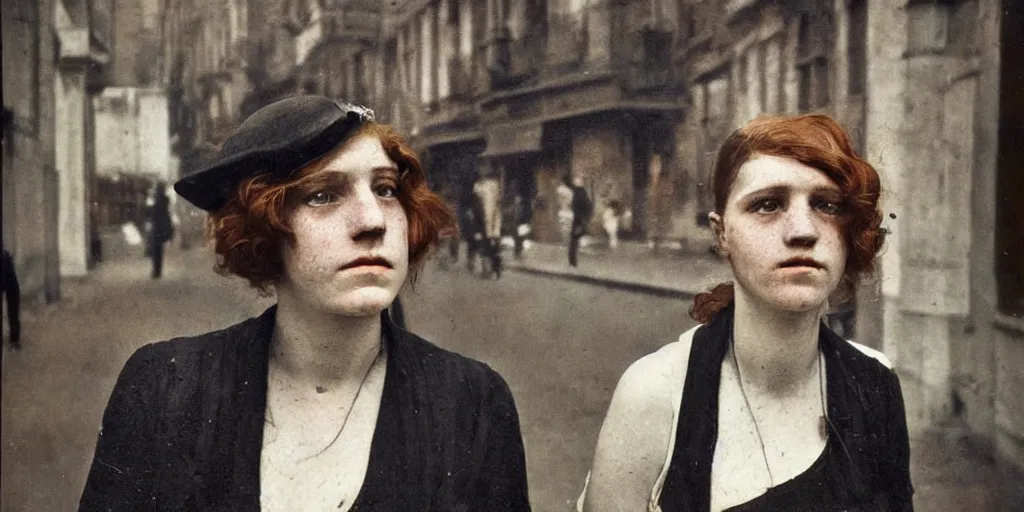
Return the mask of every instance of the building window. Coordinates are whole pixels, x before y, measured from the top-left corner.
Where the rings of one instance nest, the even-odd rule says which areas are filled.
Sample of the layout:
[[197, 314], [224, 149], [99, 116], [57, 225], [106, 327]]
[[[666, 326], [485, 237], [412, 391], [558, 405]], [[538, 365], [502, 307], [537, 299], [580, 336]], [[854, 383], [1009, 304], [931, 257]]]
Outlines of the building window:
[[805, 52], [808, 50], [810, 43], [810, 16], [806, 13], [800, 13], [798, 20], [797, 47], [799, 52]]
[[358, 53], [353, 58], [353, 78], [355, 85], [355, 90], [352, 96], [361, 99], [358, 101], [364, 101], [367, 96], [366, 85], [366, 73], [363, 53]]
[[849, 5], [849, 25], [847, 46], [849, 75], [848, 90], [849, 94], [862, 94], [865, 88], [866, 80], [866, 50], [867, 16], [867, 0], [852, 0]]
[[818, 23], [813, 23], [810, 14], [802, 13], [799, 18], [797, 41], [797, 62], [796, 66], [798, 85], [798, 109], [803, 112], [827, 107], [830, 100], [829, 63], [827, 55], [828, 45], [824, 35], [828, 24], [822, 19], [817, 19]]
[[830, 102], [829, 90], [829, 71], [828, 60], [823, 57], [816, 57], [799, 65], [797, 69], [799, 84], [799, 100], [798, 107], [800, 111], [805, 112], [810, 110], [826, 108]]

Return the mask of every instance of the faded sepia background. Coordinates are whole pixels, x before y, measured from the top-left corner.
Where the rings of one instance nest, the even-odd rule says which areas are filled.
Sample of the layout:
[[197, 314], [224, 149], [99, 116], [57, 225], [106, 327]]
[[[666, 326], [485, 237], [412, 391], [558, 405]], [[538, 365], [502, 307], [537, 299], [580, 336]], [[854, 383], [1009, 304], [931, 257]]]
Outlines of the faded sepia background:
[[[706, 181], [716, 147], [732, 129], [760, 114], [827, 112], [849, 129], [857, 148], [882, 173], [888, 239], [877, 277], [829, 318], [842, 335], [885, 352], [901, 376], [911, 431], [915, 501], [920, 511], [1024, 510], [1024, 40], [1023, 0], [2, 0], [3, 88], [3, 243], [13, 255], [22, 294], [22, 350], [3, 350], [2, 511], [74, 510], [85, 479], [104, 406], [120, 367], [134, 349], [147, 342], [217, 329], [257, 313], [270, 303], [237, 279], [217, 277], [202, 237], [203, 215], [182, 200], [174, 203], [176, 230], [161, 280], [151, 280], [144, 244], [146, 200], [153, 185], [195, 172], [245, 116], [277, 98], [309, 91], [366, 105], [405, 134], [421, 153], [433, 185], [455, 201], [482, 175], [499, 180], [505, 269], [498, 279], [483, 261], [467, 262], [464, 245], [455, 261], [444, 246], [403, 298], [410, 329], [441, 345], [487, 362], [507, 377], [522, 418], [535, 511], [571, 511], [589, 466], [598, 429], [617, 379], [630, 362], [668, 342], [693, 324], [687, 314], [691, 295], [729, 276], [728, 267], [714, 256], [705, 216], [712, 204]], [[563, 179], [580, 176], [596, 210], [576, 268], [567, 264], [568, 199]], [[615, 248], [609, 241], [604, 211], [613, 200], [621, 204]], [[513, 237], [527, 232], [521, 257], [514, 256]]]

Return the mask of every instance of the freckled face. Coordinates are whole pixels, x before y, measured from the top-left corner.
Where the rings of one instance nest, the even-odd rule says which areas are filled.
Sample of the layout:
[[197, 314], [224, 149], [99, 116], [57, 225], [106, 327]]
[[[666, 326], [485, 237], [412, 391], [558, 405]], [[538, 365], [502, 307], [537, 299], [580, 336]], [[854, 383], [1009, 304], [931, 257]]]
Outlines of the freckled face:
[[346, 316], [377, 315], [392, 303], [406, 279], [408, 268], [407, 216], [397, 197], [399, 178], [397, 166], [386, 154], [378, 138], [364, 134], [347, 141], [345, 147], [289, 196], [296, 198], [289, 220], [295, 239], [293, 244], [285, 243], [282, 248], [284, 274], [277, 287], [279, 297], [302, 303], [305, 307]]
[[726, 251], [736, 279], [737, 299], [753, 301], [774, 309], [796, 312], [815, 311], [822, 307], [841, 280], [845, 267], [847, 248], [841, 231], [842, 194], [838, 186], [822, 172], [792, 159], [756, 154], [740, 168], [731, 189], [723, 216], [712, 214], [720, 247]]

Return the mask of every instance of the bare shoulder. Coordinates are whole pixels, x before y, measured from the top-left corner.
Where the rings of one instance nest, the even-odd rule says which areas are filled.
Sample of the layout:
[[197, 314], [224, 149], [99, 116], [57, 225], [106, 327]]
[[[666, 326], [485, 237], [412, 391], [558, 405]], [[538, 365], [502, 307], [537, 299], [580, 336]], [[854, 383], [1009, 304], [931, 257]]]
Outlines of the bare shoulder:
[[645, 509], [652, 489], [664, 463], [673, 429], [674, 414], [685, 373], [694, 328], [682, 334], [679, 339], [632, 363], [622, 375], [615, 390], [599, 435], [584, 510], [592, 511]]
[[699, 326], [682, 333], [676, 341], [666, 344], [656, 351], [637, 360], [628, 367], [620, 379], [613, 400], [620, 398], [663, 409], [667, 401], [670, 410], [673, 405], [671, 400], [676, 387], [680, 386], [685, 378], [687, 364], [694, 333]]
[[885, 354], [877, 350], [855, 342], [849, 340], [845, 340], [851, 345], [864, 354], [878, 361], [888, 369], [892, 369], [892, 363]]

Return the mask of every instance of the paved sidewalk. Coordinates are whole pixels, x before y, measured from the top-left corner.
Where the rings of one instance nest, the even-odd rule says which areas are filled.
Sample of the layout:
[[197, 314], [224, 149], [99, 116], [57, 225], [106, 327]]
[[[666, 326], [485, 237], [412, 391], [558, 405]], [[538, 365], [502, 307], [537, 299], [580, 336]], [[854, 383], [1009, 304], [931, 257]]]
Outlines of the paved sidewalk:
[[509, 249], [503, 253], [506, 268], [529, 273], [553, 276], [671, 297], [688, 298], [721, 282], [731, 279], [731, 271], [726, 263], [711, 254], [699, 255], [685, 255], [672, 249], [662, 249], [655, 253], [645, 244], [624, 242], [615, 251], [599, 245], [581, 248], [577, 267], [569, 266], [566, 246], [557, 244], [532, 244], [524, 251], [521, 259], [515, 259]]

